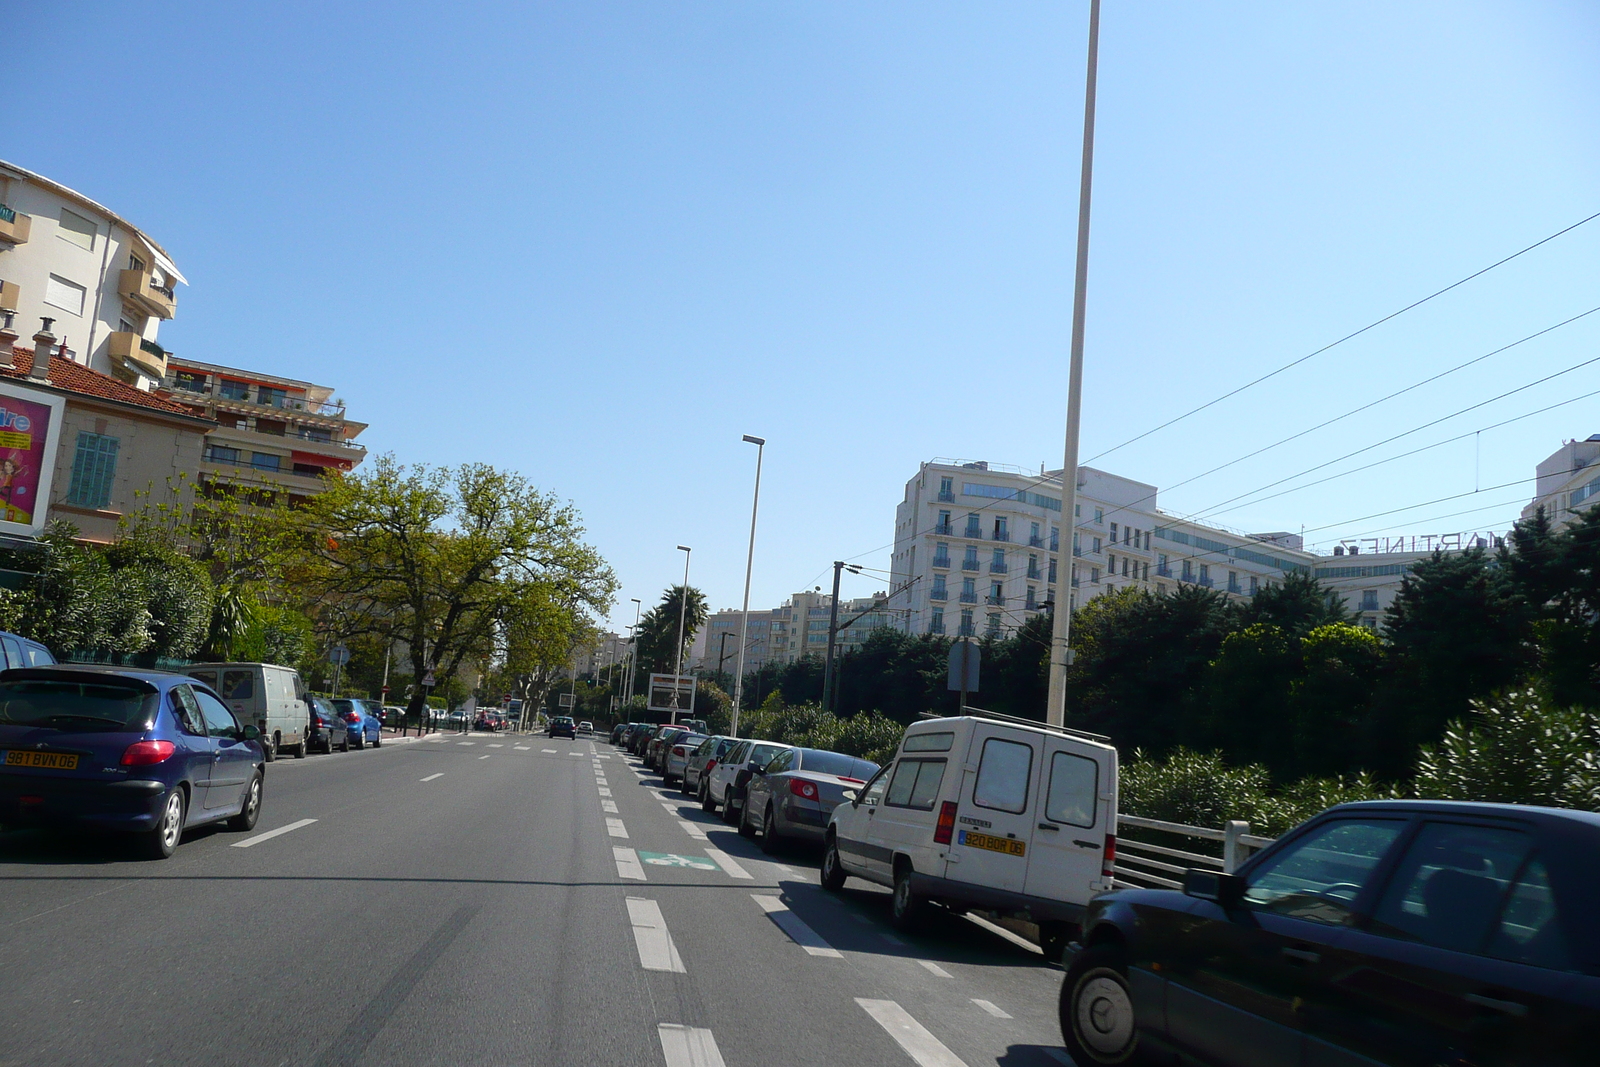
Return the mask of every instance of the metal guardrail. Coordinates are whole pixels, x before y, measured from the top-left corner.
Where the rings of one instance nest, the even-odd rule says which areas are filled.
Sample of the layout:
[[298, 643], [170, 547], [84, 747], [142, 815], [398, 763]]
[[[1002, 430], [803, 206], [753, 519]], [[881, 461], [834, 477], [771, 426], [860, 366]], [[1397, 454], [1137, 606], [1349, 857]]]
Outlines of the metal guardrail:
[[[1221, 830], [1119, 814], [1114, 879], [1115, 887], [1181, 889], [1184, 872], [1194, 867], [1231, 874], [1255, 851], [1272, 843], [1276, 839], [1251, 834], [1249, 822], [1231, 819]], [[1221, 856], [1130, 839], [1123, 828], [1150, 831], [1221, 844]]]

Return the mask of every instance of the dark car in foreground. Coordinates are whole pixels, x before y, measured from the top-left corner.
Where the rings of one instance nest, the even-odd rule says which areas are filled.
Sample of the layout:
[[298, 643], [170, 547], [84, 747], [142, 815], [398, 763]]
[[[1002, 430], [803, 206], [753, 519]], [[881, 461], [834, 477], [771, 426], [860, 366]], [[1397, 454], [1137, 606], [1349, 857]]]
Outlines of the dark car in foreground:
[[1443, 1065], [1575, 1067], [1600, 1061], [1600, 814], [1487, 803], [1396, 801], [1339, 805], [1294, 829], [1230, 875], [1191, 869], [1182, 890], [1122, 889], [1096, 897], [1085, 914], [1081, 940], [1068, 950], [1059, 1010], [1066, 1046], [1080, 1064], [1195, 1063], [1210, 1065]]
[[833, 809], [845, 800], [845, 790], [862, 787], [879, 769], [879, 765], [864, 759], [815, 748], [790, 748], [775, 755], [767, 765], [749, 778], [738, 829], [743, 837], [761, 833], [763, 850], [773, 852], [783, 839], [807, 839], [821, 843]]
[[217, 694], [190, 678], [161, 672], [74, 666], [11, 669], [0, 675], [0, 825], [99, 829], [135, 835], [146, 855], [165, 859], [175, 851], [185, 828], [226, 819], [236, 831], [255, 826], [263, 797], [265, 758], [256, 725], [241, 726]]

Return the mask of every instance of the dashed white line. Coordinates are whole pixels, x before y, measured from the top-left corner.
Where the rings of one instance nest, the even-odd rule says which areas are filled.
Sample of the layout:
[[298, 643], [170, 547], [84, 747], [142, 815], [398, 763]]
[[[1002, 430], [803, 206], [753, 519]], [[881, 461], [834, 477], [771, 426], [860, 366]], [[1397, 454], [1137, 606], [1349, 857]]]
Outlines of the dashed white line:
[[319, 820], [313, 818], [306, 818], [254, 836], [245, 840], [233, 843], [232, 847], [241, 848], [247, 848], [312, 824]]
[[514, 750], [519, 751], [531, 751], [530, 746], [516, 745], [518, 746], [513, 746]]
[[544, 748], [546, 749], [541, 749], [541, 753], [546, 754], [555, 754], [557, 750], [549, 748]]
[[973, 998], [972, 1002], [982, 1010], [992, 1016], [999, 1019], [1009, 1019], [1014, 1018], [1010, 1014], [1001, 1009], [990, 1001], [981, 999]]
[[476, 742], [470, 741], [461, 741], [456, 744], [463, 746], [472, 746], [476, 744]]
[[602, 797], [609, 797], [613, 795], [609, 788], [602, 787], [598, 789], [598, 795]]
[[657, 902], [646, 898], [629, 897], [626, 902], [642, 968], [649, 970], [685, 973], [685, 969], [668, 930]]
[[646, 877], [637, 854], [632, 848], [613, 846], [613, 852], [619, 878], [645, 881]]
[[885, 1030], [920, 1067], [966, 1067], [965, 1063], [960, 1059], [894, 1001], [855, 998], [857, 1003]]
[[658, 1033], [667, 1067], [725, 1067], [725, 1063], [719, 1051], [711, 1031], [703, 1028], [694, 1028], [677, 1024], [658, 1024]]
[[621, 819], [606, 819], [609, 836], [627, 839], [629, 835]]
[[693, 822], [680, 819], [679, 824], [687, 834], [699, 841], [704, 841], [708, 840], [706, 833], [701, 829], [699, 825]]
[[614, 800], [605, 799], [601, 801], [603, 810], [608, 813], [614, 814], [618, 813], [618, 809]]
[[842, 953], [832, 947], [812, 929], [788, 909], [777, 896], [752, 893], [752, 897], [775, 924], [810, 955], [833, 958], [843, 958]]
[[438, 772], [420, 779], [421, 782], [429, 782], [443, 776], [443, 772]]
[[706, 854], [733, 878], [750, 880], [754, 877], [731, 857], [721, 850], [713, 846], [708, 845], [705, 849]]
[[486, 747], [493, 748], [501, 748], [505, 747], [503, 743], [491, 743]]
[[947, 971], [938, 965], [930, 961], [922, 960], [918, 960], [917, 963], [930, 973], [938, 977], [945, 978], [952, 978], [953, 976]]

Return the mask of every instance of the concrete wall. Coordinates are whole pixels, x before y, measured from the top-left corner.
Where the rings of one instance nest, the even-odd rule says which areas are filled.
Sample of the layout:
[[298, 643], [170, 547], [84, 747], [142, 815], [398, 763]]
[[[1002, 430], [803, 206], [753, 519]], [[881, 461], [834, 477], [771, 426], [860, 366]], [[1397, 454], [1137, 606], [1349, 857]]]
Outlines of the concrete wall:
[[[49, 518], [66, 520], [78, 527], [84, 540], [108, 543], [117, 539], [119, 518], [142, 505], [136, 494], [153, 488], [164, 494], [169, 479], [185, 473], [192, 481], [200, 465], [204, 435], [200, 426], [186, 427], [153, 414], [146, 418], [118, 405], [104, 405], [69, 396], [65, 407], [52, 485]], [[67, 505], [79, 432], [99, 433], [118, 438], [119, 444], [116, 469], [109, 506], [99, 511]]]

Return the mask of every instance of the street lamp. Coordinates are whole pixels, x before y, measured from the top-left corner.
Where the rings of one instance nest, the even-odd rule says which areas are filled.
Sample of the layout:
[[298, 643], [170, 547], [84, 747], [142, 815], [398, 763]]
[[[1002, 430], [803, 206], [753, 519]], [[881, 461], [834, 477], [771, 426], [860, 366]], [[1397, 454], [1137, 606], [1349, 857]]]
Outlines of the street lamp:
[[673, 689], [673, 722], [676, 722], [676, 710], [678, 706], [679, 680], [681, 676], [682, 655], [684, 640], [688, 591], [689, 567], [692, 550], [686, 546], [679, 545], [676, 549], [685, 552], [685, 572], [680, 594], [680, 619], [675, 656], [675, 665]]
[[755, 444], [758, 449], [751, 527], [747, 555], [747, 570], [742, 609], [736, 682], [732, 706], [730, 732], [734, 737], [738, 736], [748, 628], [748, 610], [753, 560], [753, 551], [759, 500], [759, 486], [765, 439], [746, 434], [742, 439], [745, 443]]
[[635, 679], [637, 672], [637, 653], [636, 646], [642, 603], [639, 598], [630, 598], [636, 606], [636, 621], [631, 628], [628, 655], [630, 659], [630, 669], [625, 681], [625, 688], [626, 700], [630, 702], [634, 695]]

